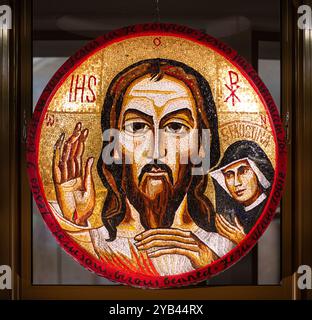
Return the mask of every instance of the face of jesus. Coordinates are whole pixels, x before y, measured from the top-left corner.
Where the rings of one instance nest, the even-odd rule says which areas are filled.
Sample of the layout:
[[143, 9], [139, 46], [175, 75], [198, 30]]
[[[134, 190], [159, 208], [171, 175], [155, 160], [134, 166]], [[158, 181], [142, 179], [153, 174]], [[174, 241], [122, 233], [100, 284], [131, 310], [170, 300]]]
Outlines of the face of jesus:
[[227, 166], [224, 170], [222, 170], [225, 180], [226, 185], [232, 197], [237, 201], [245, 206], [252, 204], [259, 196], [261, 194], [261, 190], [259, 186], [257, 177], [246, 159]]
[[[183, 178], [183, 174], [191, 152], [198, 152], [197, 133], [197, 115], [194, 98], [186, 85], [181, 81], [166, 75], [160, 80], [155, 81], [148, 75], [138, 79], [131, 84], [125, 93], [119, 123], [119, 128], [121, 132], [119, 142], [124, 155], [127, 159], [131, 159], [131, 173], [134, 184], [144, 195], [152, 200], [164, 190], [164, 184], [169, 183], [173, 188]], [[151, 163], [156, 163], [155, 167]]]

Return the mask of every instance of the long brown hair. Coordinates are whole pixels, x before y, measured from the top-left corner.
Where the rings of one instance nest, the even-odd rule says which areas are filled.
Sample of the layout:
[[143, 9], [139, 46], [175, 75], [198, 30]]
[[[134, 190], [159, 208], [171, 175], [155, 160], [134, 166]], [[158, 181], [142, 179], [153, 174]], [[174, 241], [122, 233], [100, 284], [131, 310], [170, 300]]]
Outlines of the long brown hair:
[[[194, 98], [196, 104], [199, 129], [209, 129], [211, 137], [210, 154], [210, 166], [215, 166], [219, 160], [220, 154], [217, 115], [215, 105], [209, 84], [203, 76], [193, 69], [183, 63], [172, 60], [157, 58], [138, 62], [128, 67], [119, 73], [112, 81], [107, 91], [102, 110], [101, 120], [102, 132], [113, 128], [118, 129], [118, 122], [125, 92], [132, 82], [141, 77], [149, 74], [154, 81], [158, 81], [165, 75], [176, 78], [184, 82], [190, 90]], [[104, 162], [102, 152], [97, 164], [97, 169], [103, 183], [107, 190], [107, 194], [102, 211], [102, 220], [104, 225], [107, 229], [110, 237], [107, 241], [112, 241], [116, 238], [117, 230], [117, 226], [121, 223], [125, 216], [126, 210], [126, 196], [125, 192], [122, 188], [122, 175], [123, 165], [114, 163], [108, 164]], [[187, 194], [187, 202], [189, 213], [192, 218], [197, 225], [207, 231], [214, 231], [214, 210], [212, 205], [208, 198], [204, 195], [207, 183], [207, 173], [193, 176]], [[103, 141], [103, 150], [111, 141]]]

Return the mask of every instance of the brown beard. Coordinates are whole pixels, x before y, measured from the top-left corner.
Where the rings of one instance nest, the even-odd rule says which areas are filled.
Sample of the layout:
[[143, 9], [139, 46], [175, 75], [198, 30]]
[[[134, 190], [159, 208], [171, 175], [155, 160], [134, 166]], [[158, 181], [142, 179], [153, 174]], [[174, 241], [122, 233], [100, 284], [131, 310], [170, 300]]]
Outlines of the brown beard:
[[[139, 188], [134, 182], [130, 166], [126, 165], [124, 172], [127, 173], [123, 177], [123, 186], [127, 197], [129, 201], [140, 214], [140, 222], [145, 229], [158, 228], [169, 228], [173, 224], [175, 213], [187, 192], [187, 190], [190, 184], [191, 180], [190, 168], [183, 168], [179, 174], [177, 182], [174, 186], [165, 175], [156, 177], [145, 176], [139, 186]], [[158, 186], [155, 187], [151, 186], [152, 180], [155, 184], [157, 182]]]

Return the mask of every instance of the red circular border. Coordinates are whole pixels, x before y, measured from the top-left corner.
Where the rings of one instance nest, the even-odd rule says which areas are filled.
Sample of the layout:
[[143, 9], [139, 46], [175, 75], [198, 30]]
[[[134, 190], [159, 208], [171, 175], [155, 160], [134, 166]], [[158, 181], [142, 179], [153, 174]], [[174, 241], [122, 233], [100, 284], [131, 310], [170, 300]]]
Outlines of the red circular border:
[[[235, 263], [248, 252], [254, 246], [273, 218], [281, 197], [286, 177], [286, 146], [283, 126], [275, 104], [269, 92], [251, 65], [234, 50], [218, 40], [200, 31], [184, 26], [174, 24], [152, 23], [146, 23], [122, 28], [108, 33], [90, 42], [68, 59], [58, 70], [51, 79], [41, 94], [33, 114], [32, 120], [28, 128], [27, 143], [27, 167], [30, 185], [36, 203], [47, 225], [63, 249], [73, 257], [76, 261], [89, 270], [112, 281], [137, 287], [152, 288], [161, 288], [176, 287], [198, 283], [224, 270]], [[60, 226], [50, 210], [44, 191], [39, 171], [38, 160], [39, 139], [41, 131], [41, 126], [49, 103], [57, 90], [69, 74], [91, 55], [110, 44], [129, 38], [149, 35], [162, 36], [174, 36], [191, 40], [215, 50], [241, 71], [257, 93], [265, 106], [272, 127], [276, 146], [276, 165], [273, 185], [263, 212], [252, 229], [240, 244], [225, 255], [207, 266], [187, 273], [177, 275], [153, 277], [140, 274], [124, 272], [123, 270], [117, 270], [109, 265], [93, 257], [68, 236]]]

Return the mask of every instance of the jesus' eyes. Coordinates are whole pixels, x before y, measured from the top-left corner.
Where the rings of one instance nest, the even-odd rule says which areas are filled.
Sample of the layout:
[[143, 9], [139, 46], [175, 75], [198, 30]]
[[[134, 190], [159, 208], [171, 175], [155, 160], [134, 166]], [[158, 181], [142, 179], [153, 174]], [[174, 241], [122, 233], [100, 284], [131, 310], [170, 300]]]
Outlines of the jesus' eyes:
[[[127, 121], [124, 126], [124, 129], [126, 133], [134, 135], [141, 135], [147, 133], [151, 128], [149, 124], [143, 121]], [[163, 130], [168, 133], [173, 134], [183, 135], [189, 132], [190, 128], [186, 125], [179, 122], [173, 121], [169, 123], [168, 123], [163, 126]]]
[[124, 127], [124, 129], [127, 133], [134, 134], [142, 134], [146, 133], [149, 129], [149, 125], [147, 123], [143, 122], [127, 122]]
[[171, 122], [164, 126], [165, 131], [169, 133], [180, 134], [184, 134], [188, 132], [189, 130], [189, 128], [185, 125], [181, 123], [177, 122]]

